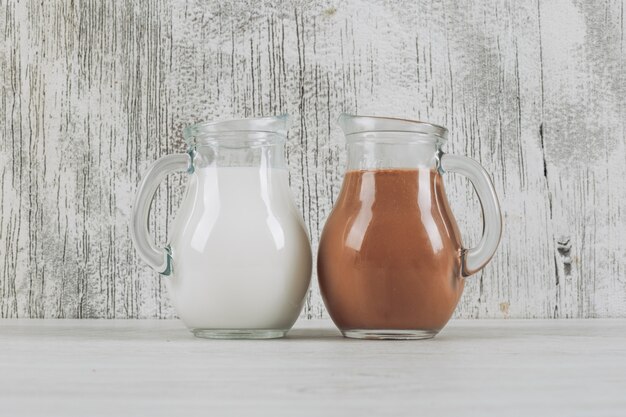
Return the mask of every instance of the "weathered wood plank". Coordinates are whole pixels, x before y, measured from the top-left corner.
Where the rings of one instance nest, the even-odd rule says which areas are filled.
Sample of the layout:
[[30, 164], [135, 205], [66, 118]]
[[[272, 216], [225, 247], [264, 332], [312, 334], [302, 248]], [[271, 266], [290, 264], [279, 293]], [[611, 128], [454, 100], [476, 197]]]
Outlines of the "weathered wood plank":
[[[386, 3], [322, 1], [253, 5], [249, 2], [143, 1], [130, 3], [52, 2], [0, 2], [0, 317], [172, 317], [163, 282], [138, 262], [129, 239], [128, 224], [136, 184], [148, 165], [159, 156], [184, 149], [180, 130], [192, 122], [288, 112], [293, 117], [287, 152], [293, 190], [315, 245], [341, 183], [344, 159], [342, 138], [335, 121], [341, 111], [419, 118], [447, 126], [452, 131], [447, 151], [475, 157], [492, 173], [505, 215], [505, 232], [501, 248], [489, 267], [469, 281], [457, 317], [626, 317], [626, 220], [621, 210], [626, 198], [626, 73], [624, 1], [613, 0], [600, 5], [565, 0], [525, 2], [491, 1], [487, 4], [432, 1]], [[446, 179], [450, 199], [468, 246], [480, 233], [479, 205], [465, 179], [452, 176]], [[168, 221], [173, 216], [185, 182], [179, 175], [161, 189], [154, 206], [151, 226], [160, 241], [166, 241]], [[305, 305], [304, 317], [321, 317], [325, 312], [315, 284]]]

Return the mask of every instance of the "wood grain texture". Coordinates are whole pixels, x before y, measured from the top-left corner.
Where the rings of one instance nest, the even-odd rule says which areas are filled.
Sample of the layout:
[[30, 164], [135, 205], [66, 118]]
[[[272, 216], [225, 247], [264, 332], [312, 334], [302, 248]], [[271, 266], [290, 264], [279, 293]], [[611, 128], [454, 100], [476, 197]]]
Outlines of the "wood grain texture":
[[622, 417], [626, 410], [626, 320], [454, 320], [433, 340], [413, 342], [344, 340], [330, 320], [303, 320], [282, 340], [205, 340], [194, 338], [179, 320], [0, 320], [0, 401], [4, 415], [14, 417], [135, 416], [304, 416], [416, 416], [449, 416]]
[[[341, 184], [344, 159], [342, 136], [335, 120], [341, 111], [422, 119], [447, 126], [452, 134], [445, 150], [478, 159], [493, 176], [505, 216], [505, 233], [497, 255], [486, 269], [469, 280], [457, 317], [626, 317], [626, 217], [622, 209], [626, 200], [626, 68], [624, 1], [597, 3], [563, 0], [465, 2], [445, 1], [351, 1], [280, 2], [156, 1], [112, 2], [72, 1], [38, 2], [0, 0], [0, 317], [173, 317], [163, 281], [138, 261], [129, 238], [130, 208], [141, 173], [159, 156], [184, 150], [181, 131], [186, 124], [202, 121], [287, 113], [293, 115], [287, 150], [292, 187], [316, 248], [318, 237]], [[465, 178], [447, 176], [448, 195], [468, 246], [477, 241], [481, 226], [478, 202]], [[166, 241], [168, 222], [173, 217], [186, 180], [173, 175], [160, 190], [154, 203], [151, 227], [161, 242]], [[303, 315], [312, 318], [326, 315], [316, 285], [312, 286]]]

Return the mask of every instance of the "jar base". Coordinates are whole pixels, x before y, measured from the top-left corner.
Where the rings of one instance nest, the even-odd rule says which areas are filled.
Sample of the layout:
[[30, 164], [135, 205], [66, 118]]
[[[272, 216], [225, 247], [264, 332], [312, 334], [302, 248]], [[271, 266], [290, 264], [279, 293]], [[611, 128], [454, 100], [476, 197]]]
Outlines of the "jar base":
[[387, 329], [351, 329], [349, 330], [342, 330], [343, 336], [347, 338], [378, 340], [420, 340], [433, 338], [440, 331], [436, 330], [409, 330]]
[[288, 330], [257, 329], [193, 329], [192, 332], [197, 338], [218, 339], [270, 339], [281, 338], [285, 336]]

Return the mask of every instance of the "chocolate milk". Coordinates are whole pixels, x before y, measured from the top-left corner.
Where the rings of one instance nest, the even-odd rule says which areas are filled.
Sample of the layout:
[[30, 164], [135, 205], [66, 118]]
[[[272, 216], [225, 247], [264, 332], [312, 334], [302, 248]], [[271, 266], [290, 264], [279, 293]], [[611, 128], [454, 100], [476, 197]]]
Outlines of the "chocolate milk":
[[441, 176], [435, 171], [427, 169], [382, 169], [376, 170], [350, 171], [346, 174], [341, 192], [321, 236], [318, 260], [319, 283], [326, 307], [335, 323], [342, 330], [424, 330], [437, 332], [445, 325], [453, 313], [464, 288], [464, 281], [461, 277], [461, 250], [460, 235], [447, 201]]

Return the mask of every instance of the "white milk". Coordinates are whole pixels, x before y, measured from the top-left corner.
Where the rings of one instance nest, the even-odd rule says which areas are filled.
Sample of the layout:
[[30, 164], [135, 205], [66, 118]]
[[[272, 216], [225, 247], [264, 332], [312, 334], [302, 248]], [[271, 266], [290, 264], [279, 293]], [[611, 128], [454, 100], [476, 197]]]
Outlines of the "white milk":
[[298, 317], [309, 285], [311, 273], [311, 247], [301, 216], [293, 202], [289, 187], [287, 170], [252, 167], [201, 168], [190, 176], [190, 182], [173, 228], [171, 243], [173, 263], [173, 275], [166, 279], [180, 318], [192, 329], [244, 330], [255, 329], [289, 329]]

